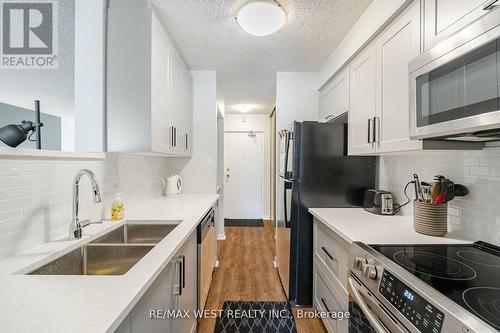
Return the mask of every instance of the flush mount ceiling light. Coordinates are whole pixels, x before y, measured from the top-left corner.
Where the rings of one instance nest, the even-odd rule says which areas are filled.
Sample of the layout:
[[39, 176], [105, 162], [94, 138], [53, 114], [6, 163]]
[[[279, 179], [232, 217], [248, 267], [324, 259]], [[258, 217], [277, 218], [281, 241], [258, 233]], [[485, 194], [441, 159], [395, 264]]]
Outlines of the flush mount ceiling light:
[[249, 105], [245, 104], [240, 104], [242, 105], [238, 105], [237, 108], [240, 112], [245, 113], [249, 111], [250, 109]]
[[286, 22], [286, 14], [283, 8], [277, 1], [271, 0], [254, 0], [246, 3], [239, 11], [236, 16], [236, 21], [241, 28], [253, 36], [267, 36], [279, 30]]

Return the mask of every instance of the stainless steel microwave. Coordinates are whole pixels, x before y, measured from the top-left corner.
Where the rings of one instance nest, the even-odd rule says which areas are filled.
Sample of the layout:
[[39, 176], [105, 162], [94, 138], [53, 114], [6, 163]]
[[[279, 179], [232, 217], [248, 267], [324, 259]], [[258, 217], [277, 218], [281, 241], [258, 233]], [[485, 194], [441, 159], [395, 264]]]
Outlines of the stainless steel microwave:
[[437, 139], [480, 142], [500, 140], [500, 10], [496, 10], [479, 21], [437, 45], [432, 49], [411, 61], [409, 66], [410, 106], [410, 136], [414, 139]]

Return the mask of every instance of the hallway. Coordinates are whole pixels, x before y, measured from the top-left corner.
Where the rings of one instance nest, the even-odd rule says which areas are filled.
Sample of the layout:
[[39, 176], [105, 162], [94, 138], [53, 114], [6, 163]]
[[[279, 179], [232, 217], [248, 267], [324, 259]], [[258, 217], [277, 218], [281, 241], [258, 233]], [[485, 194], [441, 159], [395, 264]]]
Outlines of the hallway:
[[[215, 269], [211, 286], [206, 305], [206, 309], [222, 309], [224, 301], [251, 301], [286, 301], [285, 295], [281, 285], [278, 273], [273, 264], [275, 242], [273, 237], [274, 229], [271, 221], [264, 221], [264, 227], [226, 227], [226, 241], [218, 241], [218, 251], [219, 267]], [[320, 319], [296, 319], [297, 333], [320, 333], [326, 331]], [[203, 319], [198, 326], [198, 333], [214, 333], [216, 319]]]

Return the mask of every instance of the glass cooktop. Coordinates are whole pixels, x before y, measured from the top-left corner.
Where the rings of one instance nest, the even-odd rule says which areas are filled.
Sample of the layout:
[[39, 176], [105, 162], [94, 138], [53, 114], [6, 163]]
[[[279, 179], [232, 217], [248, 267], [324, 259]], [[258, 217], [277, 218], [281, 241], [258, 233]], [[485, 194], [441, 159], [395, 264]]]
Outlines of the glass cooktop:
[[411, 273], [483, 320], [500, 331], [500, 248], [480, 241], [470, 245], [371, 245], [371, 247]]

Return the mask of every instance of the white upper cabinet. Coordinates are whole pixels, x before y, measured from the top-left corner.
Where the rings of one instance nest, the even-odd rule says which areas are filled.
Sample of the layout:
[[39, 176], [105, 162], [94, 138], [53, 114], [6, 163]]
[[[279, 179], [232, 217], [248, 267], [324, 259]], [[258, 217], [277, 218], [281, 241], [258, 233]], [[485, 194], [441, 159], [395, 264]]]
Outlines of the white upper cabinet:
[[332, 80], [324, 87], [320, 90], [319, 99], [319, 113], [318, 120], [321, 122], [326, 122], [330, 121], [343, 113], [348, 112], [349, 108], [349, 68], [347, 67], [334, 76]]
[[[108, 9], [107, 94], [107, 141], [108, 151], [116, 151], [166, 154], [170, 156], [191, 156], [192, 116], [192, 76], [179, 54], [154, 10], [147, 1], [127, 0], [111, 1]], [[131, 20], [135, 23], [130, 25]]]
[[420, 54], [420, 5], [418, 0], [401, 16], [396, 19], [379, 37], [376, 42], [377, 56], [377, 104], [375, 127], [375, 148], [377, 152], [389, 152], [411, 150], [417, 150], [421, 148], [421, 140], [409, 140], [409, 90], [408, 67], [409, 61]]
[[493, 7], [484, 7], [494, 1], [490, 0], [428, 0], [424, 0], [424, 51], [429, 50], [440, 41], [463, 29], [473, 22], [489, 12]]
[[409, 90], [408, 67], [409, 60], [419, 55], [421, 42], [420, 33], [420, 1], [415, 1], [397, 18], [368, 46], [350, 63], [350, 99], [349, 122], [349, 155], [356, 155], [377, 154], [421, 149], [422, 145], [420, 140], [409, 140]]
[[362, 51], [350, 64], [350, 104], [348, 125], [349, 131], [348, 145], [349, 155], [354, 155], [372, 153], [374, 148], [374, 141], [373, 124], [376, 114], [376, 49], [374, 44], [371, 44]]

